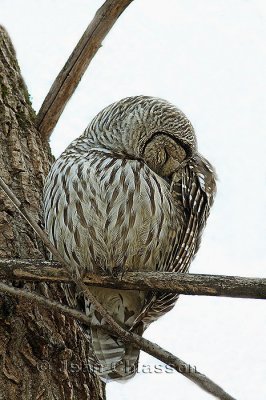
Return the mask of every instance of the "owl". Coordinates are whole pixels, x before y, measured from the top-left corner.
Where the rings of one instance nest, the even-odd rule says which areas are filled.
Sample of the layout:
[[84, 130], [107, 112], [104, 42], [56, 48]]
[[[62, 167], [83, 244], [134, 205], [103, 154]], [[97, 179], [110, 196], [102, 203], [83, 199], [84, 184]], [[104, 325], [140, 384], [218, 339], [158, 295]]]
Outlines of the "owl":
[[[189, 120], [177, 107], [162, 99], [145, 96], [137, 96], [123, 99], [107, 107], [95, 117], [81, 136], [73, 141], [53, 165], [46, 179], [44, 191], [44, 211], [45, 227], [51, 241], [77, 274], [82, 277], [86, 272], [111, 275], [116, 277], [129, 271], [151, 272], [156, 271], [184, 273], [188, 271], [191, 262], [198, 250], [203, 230], [216, 192], [215, 173], [213, 167], [198, 151], [194, 130]], [[151, 323], [173, 308], [179, 295], [172, 293], [135, 290], [122, 290], [94, 287], [90, 290], [117, 322], [127, 330], [141, 335]], [[85, 334], [90, 341], [91, 353], [89, 360], [91, 367], [103, 380], [121, 380], [131, 378], [137, 371], [139, 350], [104, 331], [101, 327], [106, 323], [86, 297], [83, 304], [91, 323]]]

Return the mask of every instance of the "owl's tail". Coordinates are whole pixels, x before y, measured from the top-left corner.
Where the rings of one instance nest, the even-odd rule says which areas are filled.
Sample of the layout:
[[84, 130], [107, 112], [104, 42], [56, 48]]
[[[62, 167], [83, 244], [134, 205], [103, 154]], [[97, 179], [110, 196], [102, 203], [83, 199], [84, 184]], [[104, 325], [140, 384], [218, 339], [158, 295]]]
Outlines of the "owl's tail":
[[131, 345], [126, 345], [118, 338], [106, 333], [101, 329], [95, 328], [91, 328], [91, 341], [94, 354], [93, 367], [95, 371], [104, 381], [113, 380], [125, 380], [134, 376], [137, 372], [139, 355], [140, 351]]
[[[91, 325], [89, 333], [89, 338], [91, 345], [90, 364], [93, 371], [99, 375], [104, 381], [113, 380], [125, 380], [134, 376], [137, 371], [139, 355], [140, 351], [130, 344], [125, 344], [118, 338], [98, 327], [100, 325], [104, 324], [105, 322], [94, 307], [92, 303], [86, 300], [86, 314], [91, 318]], [[137, 316], [143, 306], [144, 293], [137, 291], [130, 292], [104, 288], [91, 288], [93, 294], [106, 308], [116, 321], [127, 329], [131, 329]], [[143, 325], [138, 323], [138, 326], [134, 327], [133, 332], [143, 335]]]

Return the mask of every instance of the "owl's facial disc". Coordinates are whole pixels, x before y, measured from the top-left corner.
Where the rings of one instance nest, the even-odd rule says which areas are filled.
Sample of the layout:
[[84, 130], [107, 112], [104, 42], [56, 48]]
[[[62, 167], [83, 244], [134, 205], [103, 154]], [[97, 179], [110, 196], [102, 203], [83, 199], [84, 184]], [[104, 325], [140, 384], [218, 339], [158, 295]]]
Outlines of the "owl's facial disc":
[[184, 161], [187, 156], [186, 150], [182, 146], [179, 142], [172, 137], [164, 133], [158, 132], [148, 141], [145, 147], [143, 152], [143, 156], [144, 160], [150, 168], [160, 175], [165, 177], [170, 175], [177, 170], [180, 164]]

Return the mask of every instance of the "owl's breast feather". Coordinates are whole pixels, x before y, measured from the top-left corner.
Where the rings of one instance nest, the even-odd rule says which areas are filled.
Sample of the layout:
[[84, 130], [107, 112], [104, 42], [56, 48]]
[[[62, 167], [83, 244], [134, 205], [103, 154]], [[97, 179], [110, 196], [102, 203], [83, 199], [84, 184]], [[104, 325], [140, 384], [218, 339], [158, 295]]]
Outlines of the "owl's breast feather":
[[129, 270], [163, 270], [167, 261], [171, 258], [171, 252], [178, 239], [178, 234], [181, 228], [175, 203], [169, 190], [168, 184], [141, 161], [129, 159], [115, 158], [105, 153], [99, 154], [93, 152], [85, 157], [73, 160], [68, 159], [64, 166], [61, 159], [53, 167], [46, 182], [45, 192], [51, 192], [52, 200], [46, 209], [45, 216], [46, 228], [51, 239], [56, 245], [61, 253], [81, 272], [87, 270], [96, 272], [102, 269], [111, 271], [116, 267]]

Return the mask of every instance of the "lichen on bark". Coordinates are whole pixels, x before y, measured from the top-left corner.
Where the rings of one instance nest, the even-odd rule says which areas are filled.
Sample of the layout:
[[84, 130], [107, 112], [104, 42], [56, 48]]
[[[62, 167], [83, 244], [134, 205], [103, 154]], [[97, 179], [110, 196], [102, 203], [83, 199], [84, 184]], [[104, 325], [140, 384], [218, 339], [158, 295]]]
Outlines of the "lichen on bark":
[[[24, 301], [0, 295], [0, 399], [7, 400], [23, 399], [27, 400], [40, 399], [83, 399], [100, 400], [105, 398], [103, 386], [96, 376], [89, 373], [87, 366], [89, 346], [78, 325], [74, 320]], [[44, 180], [53, 159], [48, 143], [43, 140], [34, 126], [35, 113], [32, 108], [27, 88], [22, 78], [12, 43], [4, 28], [0, 26], [0, 175], [40, 224], [42, 224], [42, 189]], [[0, 258], [47, 258], [47, 252], [43, 245], [3, 192], [0, 189]], [[28, 284], [21, 282], [18, 285], [30, 290], [36, 290], [40, 293], [56, 300], [66, 302], [64, 285]]]

